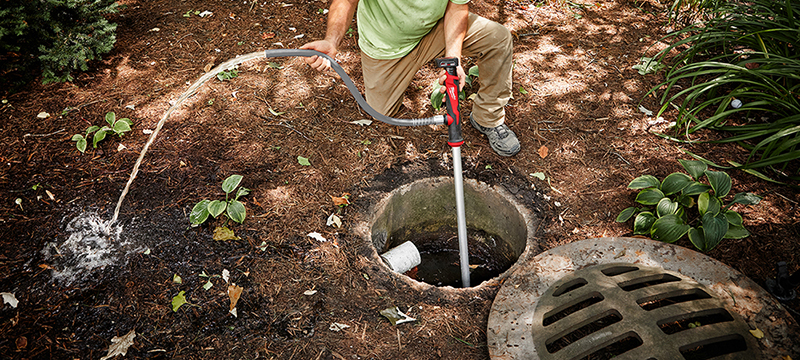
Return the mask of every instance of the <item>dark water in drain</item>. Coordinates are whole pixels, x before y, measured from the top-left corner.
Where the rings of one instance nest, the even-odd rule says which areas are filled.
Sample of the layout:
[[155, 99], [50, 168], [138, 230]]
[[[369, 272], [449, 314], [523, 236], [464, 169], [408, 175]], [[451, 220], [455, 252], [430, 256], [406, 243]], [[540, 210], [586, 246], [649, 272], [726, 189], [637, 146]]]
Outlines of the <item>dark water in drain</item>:
[[[436, 286], [450, 286], [458, 288], [462, 287], [461, 274], [459, 260], [457, 228], [451, 227], [444, 227], [435, 232], [421, 232], [404, 228], [390, 235], [385, 251], [408, 241], [412, 241], [420, 253], [421, 265], [405, 274], [415, 279]], [[471, 285], [475, 286], [500, 274], [512, 266], [518, 258], [508, 242], [495, 235], [489, 234], [482, 230], [467, 228]]]

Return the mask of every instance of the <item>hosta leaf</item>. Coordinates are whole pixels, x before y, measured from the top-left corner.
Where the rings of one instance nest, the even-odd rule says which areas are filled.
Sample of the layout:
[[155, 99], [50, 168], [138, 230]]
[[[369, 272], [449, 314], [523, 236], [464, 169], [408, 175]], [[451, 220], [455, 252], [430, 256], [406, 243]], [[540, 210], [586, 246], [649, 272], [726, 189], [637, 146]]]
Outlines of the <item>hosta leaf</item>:
[[711, 195], [707, 192], [701, 194], [698, 198], [698, 209], [701, 216], [709, 212], [713, 215], [717, 215], [721, 209], [721, 203], [716, 196]]
[[131, 129], [130, 125], [127, 122], [123, 121], [117, 121], [113, 126], [113, 131], [119, 135], [122, 135], [122, 133], [130, 131]]
[[677, 215], [671, 214], [673, 215], [666, 215], [656, 220], [653, 224], [650, 234], [653, 239], [669, 243], [675, 242], [688, 232], [690, 228], [690, 226], [684, 223], [682, 219]]
[[635, 217], [634, 224], [634, 234], [649, 235], [653, 224], [656, 220], [656, 217], [650, 212], [642, 212]]
[[735, 226], [740, 226], [741, 228], [743, 221], [742, 216], [738, 213], [734, 211], [728, 211], [724, 212], [724, 215], [730, 225]]
[[706, 252], [712, 250], [721, 241], [728, 230], [728, 222], [724, 215], [715, 215], [708, 211], [702, 218], [703, 229], [703, 233], [705, 240], [705, 247], [699, 250]]
[[698, 228], [692, 228], [688, 231], [687, 236], [688, 234], [689, 239], [696, 248], [702, 251], [702, 249], [706, 248], [706, 242], [703, 231], [702, 227]]
[[636, 207], [629, 207], [625, 209], [616, 217], [616, 222], [625, 222], [631, 218], [635, 213], [637, 209]]
[[698, 182], [693, 182], [683, 189], [682, 194], [685, 195], [689, 196], [698, 195], [711, 189], [711, 187], [705, 184]]
[[747, 230], [742, 226], [729, 226], [728, 230], [724, 236], [725, 239], [741, 239], [749, 236], [750, 234], [748, 230]]
[[227, 194], [232, 192], [240, 183], [242, 180], [243, 176], [239, 175], [231, 175], [223, 181], [222, 186], [223, 191]]
[[250, 193], [250, 189], [244, 188], [245, 187], [240, 187], [237, 192], [236, 197], [235, 195], [235, 200], [238, 200], [239, 197], [244, 196]]
[[244, 204], [236, 200], [232, 200], [227, 208], [227, 213], [230, 218], [234, 221], [238, 223], [242, 223], [245, 219], [246, 215], [246, 210]]
[[473, 66], [468, 70], [468, 75], [474, 77], [479, 77], [479, 69], [477, 65]]
[[678, 159], [679, 163], [684, 167], [694, 180], [698, 180], [704, 173], [707, 169], [707, 165], [703, 162], [695, 160], [684, 160]]
[[694, 207], [695, 203], [694, 199], [690, 196], [683, 194], [680, 195], [676, 197], [676, 201], [684, 207], [689, 208]]
[[753, 205], [757, 204], [761, 201], [762, 197], [752, 193], [746, 193], [742, 192], [735, 195], [733, 200], [729, 206], [735, 203], [738, 203], [746, 205]]
[[95, 125], [94, 125], [87, 128], [86, 133], [87, 135], [100, 129], [100, 127]]
[[189, 219], [191, 224], [195, 225], [199, 225], [206, 221], [209, 215], [208, 206], [211, 200], [204, 199], [195, 205], [190, 214]]
[[660, 181], [655, 177], [651, 175], [644, 175], [639, 177], [638, 177], [631, 181], [628, 186], [629, 189], [639, 189], [652, 188], [650, 187], [656, 188], [660, 186]]
[[438, 83], [438, 79], [433, 81], [433, 90], [430, 97], [431, 104], [434, 110], [438, 111], [443, 107], [444, 101], [444, 93], [441, 92], [440, 89], [442, 85]]
[[215, 201], [211, 201], [208, 205], [208, 211], [211, 216], [215, 218], [224, 212], [227, 206], [227, 203], [223, 201], [217, 200], [213, 200]]
[[672, 173], [665, 178], [661, 185], [661, 190], [664, 194], [668, 196], [677, 193], [681, 191], [688, 186], [694, 182], [691, 179], [688, 175], [681, 173]]
[[72, 140], [77, 142], [76, 145], [77, 149], [81, 152], [84, 153], [86, 149], [87, 145], [87, 140], [82, 136], [83, 135], [77, 134], [73, 136]]
[[93, 136], [93, 147], [97, 149], [97, 143], [105, 138], [108, 127], [104, 127], [103, 128], [97, 131]]
[[665, 197], [660, 200], [656, 206], [656, 214], [660, 217], [671, 214], [676, 214], [680, 206], [678, 203], [672, 201], [668, 198]]
[[105, 121], [110, 125], [108, 126], [113, 126], [116, 120], [115, 113], [113, 112], [107, 112], [105, 116]]
[[731, 188], [731, 178], [726, 172], [706, 170], [705, 173], [709, 180], [709, 182], [714, 191], [716, 196], [720, 198], [727, 196]]
[[656, 205], [663, 197], [664, 199], [664, 195], [659, 189], [653, 188], [647, 188], [640, 191], [636, 198], [636, 202], [646, 205]]

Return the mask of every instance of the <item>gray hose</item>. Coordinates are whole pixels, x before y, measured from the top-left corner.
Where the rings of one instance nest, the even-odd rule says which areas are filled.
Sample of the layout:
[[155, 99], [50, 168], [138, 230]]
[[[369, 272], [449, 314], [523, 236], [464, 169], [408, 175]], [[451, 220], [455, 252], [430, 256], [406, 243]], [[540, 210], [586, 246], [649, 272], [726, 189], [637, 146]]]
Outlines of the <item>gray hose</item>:
[[446, 119], [444, 115], [436, 115], [432, 117], [417, 119], [401, 119], [389, 117], [380, 113], [370, 106], [363, 97], [351, 79], [341, 66], [332, 58], [328, 55], [315, 50], [293, 49], [272, 49], [265, 51], [265, 57], [269, 58], [278, 57], [306, 57], [319, 56], [330, 61], [332, 68], [340, 77], [345, 84], [360, 107], [373, 118], [377, 120], [391, 125], [400, 126], [442, 125], [446, 123]]

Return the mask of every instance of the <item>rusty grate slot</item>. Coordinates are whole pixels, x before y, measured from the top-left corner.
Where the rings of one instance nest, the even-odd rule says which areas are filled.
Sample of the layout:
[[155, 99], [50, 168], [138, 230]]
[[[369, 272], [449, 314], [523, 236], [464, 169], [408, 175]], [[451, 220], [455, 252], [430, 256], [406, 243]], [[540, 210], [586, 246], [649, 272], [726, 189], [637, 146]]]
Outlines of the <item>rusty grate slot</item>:
[[607, 360], [612, 359], [642, 345], [644, 343], [637, 334], [633, 332], [629, 332], [622, 335], [622, 338], [599, 350], [587, 356], [581, 358], [580, 360]]
[[572, 343], [605, 328], [622, 320], [622, 316], [615, 310], [611, 310], [598, 319], [590, 322], [587, 324], [557, 339], [547, 342], [546, 346], [548, 353], [555, 353]]
[[760, 354], [758, 346], [749, 331], [750, 327], [734, 313], [727, 310], [724, 303], [707, 288], [686, 276], [660, 268], [629, 264], [604, 264], [578, 270], [554, 283], [539, 299], [533, 314], [532, 339], [541, 360], [609, 359], [613, 357], [629, 359], [649, 359], [668, 360], [685, 358], [695, 360], [712, 358], [724, 355], [738, 359], [758, 359]]
[[668, 274], [657, 274], [655, 275], [647, 276], [640, 278], [633, 279], [619, 284], [619, 287], [623, 290], [627, 292], [637, 290], [643, 288], [667, 283], [681, 281], [678, 277]]
[[704, 360], [747, 350], [747, 346], [744, 338], [738, 334], [729, 335], [702, 341], [682, 347], [681, 346], [680, 352], [686, 360]]
[[595, 292], [574, 300], [573, 302], [565, 304], [561, 307], [546, 314], [541, 325], [548, 326], [574, 313], [604, 300], [603, 296], [599, 293]]
[[605, 275], [611, 277], [623, 274], [630, 272], [639, 270], [639, 268], [635, 266], [631, 266], [621, 265], [620, 266], [616, 266], [605, 269], [604, 268], [601, 272]]
[[690, 290], [680, 290], [657, 295], [638, 300], [637, 302], [644, 310], [649, 311], [664, 307], [670, 305], [692, 301], [711, 298], [711, 295], [700, 289], [692, 289]]
[[577, 278], [561, 286], [554, 292], [553, 296], [558, 297], [566, 293], [570, 292], [579, 288], [587, 284], [586, 280], [582, 278]]
[[734, 321], [734, 319], [729, 312], [721, 308], [702, 311], [682, 315], [678, 317], [660, 321], [658, 323], [659, 328], [666, 334], [669, 335], [695, 328], [714, 324]]

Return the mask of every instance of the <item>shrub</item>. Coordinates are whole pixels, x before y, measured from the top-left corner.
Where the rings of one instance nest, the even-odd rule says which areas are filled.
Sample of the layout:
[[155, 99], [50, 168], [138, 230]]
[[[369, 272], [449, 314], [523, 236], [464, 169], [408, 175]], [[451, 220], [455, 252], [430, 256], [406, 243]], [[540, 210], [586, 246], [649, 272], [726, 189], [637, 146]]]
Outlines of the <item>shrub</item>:
[[0, 2], [0, 53], [11, 61], [3, 61], [5, 70], [32, 65], [40, 67], [43, 83], [71, 81], [73, 70], [88, 71], [87, 61], [99, 59], [100, 55], [111, 51], [116, 40], [116, 24], [109, 22], [104, 16], [118, 11], [115, 0], [8, 0]]
[[[761, 197], [751, 193], [737, 193], [726, 206], [723, 201], [729, 194], [732, 185], [730, 177], [725, 172], [708, 170], [705, 162], [678, 160], [690, 175], [676, 172], [669, 175], [662, 181], [651, 175], [643, 175], [631, 181], [627, 188], [640, 190], [635, 202], [648, 206], [655, 206], [655, 208], [629, 207], [623, 210], [617, 217], [616, 222], [626, 222], [635, 215], [634, 224], [634, 233], [649, 236], [655, 240], [672, 243], [687, 235], [696, 248], [704, 252], [712, 250], [724, 238], [740, 239], [749, 236], [749, 232], [744, 228], [742, 216], [729, 208], [734, 204], [754, 205], [761, 201]], [[704, 176], [709, 184], [699, 182]], [[699, 227], [692, 226], [699, 222]]]
[[736, 142], [752, 151], [743, 168], [781, 166], [800, 158], [800, 98], [797, 94], [800, 90], [800, 23], [796, 18], [800, 11], [800, 0], [755, 0], [751, 1], [696, 1], [712, 7], [705, 10], [708, 18], [666, 36], [674, 43], [654, 56], [662, 62], [671, 51], [680, 50], [667, 73], [665, 81], [649, 91], [654, 92], [664, 86], [666, 90], [661, 97], [662, 106], [658, 115], [670, 108], [670, 104], [680, 104], [676, 128], [688, 138], [691, 133], [701, 129], [722, 130], [727, 137], [717, 142]]

